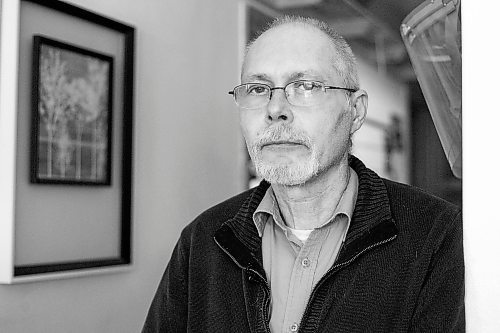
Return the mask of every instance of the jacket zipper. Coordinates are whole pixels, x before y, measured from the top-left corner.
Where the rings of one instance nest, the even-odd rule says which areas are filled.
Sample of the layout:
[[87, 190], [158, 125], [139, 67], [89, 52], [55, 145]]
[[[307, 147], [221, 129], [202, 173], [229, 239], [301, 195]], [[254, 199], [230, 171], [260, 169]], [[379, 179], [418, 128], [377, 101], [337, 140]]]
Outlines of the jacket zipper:
[[269, 313], [270, 293], [271, 293], [269, 285], [267, 283], [266, 279], [258, 272], [252, 269], [244, 267], [230, 254], [228, 250], [223, 247], [216, 239], [214, 239], [217, 245], [236, 263], [236, 265], [242, 269], [253, 272], [256, 275], [260, 278], [262, 283], [264, 284], [267, 295], [266, 299], [265, 308], [266, 306], [265, 317], [265, 326], [266, 332], [271, 333], [269, 325]]
[[[333, 271], [334, 271], [338, 268], [342, 267], [346, 267], [359, 257], [360, 255], [373, 248], [388, 242], [396, 238], [396, 235], [392, 236], [392, 237], [374, 244], [364, 249], [358, 253], [349, 260], [345, 262], [332, 266], [325, 274], [320, 280], [314, 288], [309, 299], [305, 309], [304, 314], [306, 314], [311, 306], [312, 300], [320, 286], [329, 278]], [[300, 323], [299, 327], [298, 332], [300, 332], [304, 322], [305, 317], [303, 317]]]
[[266, 301], [264, 305], [265, 306], [265, 310], [264, 314], [265, 316], [265, 320], [264, 324], [265, 326], [266, 332], [271, 333], [269, 325], [269, 305], [271, 296], [270, 295], [271, 291], [269, 286], [267, 283], [266, 279], [264, 279], [260, 273], [252, 269], [247, 269], [250, 271], [256, 274], [261, 280], [261, 281], [265, 287], [266, 293]]

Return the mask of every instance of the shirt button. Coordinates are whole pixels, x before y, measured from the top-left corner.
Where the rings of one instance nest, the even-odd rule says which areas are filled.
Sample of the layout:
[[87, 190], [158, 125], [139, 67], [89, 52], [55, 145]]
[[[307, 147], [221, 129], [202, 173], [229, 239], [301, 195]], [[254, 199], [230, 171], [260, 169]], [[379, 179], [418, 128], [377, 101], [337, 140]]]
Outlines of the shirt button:
[[308, 258], [304, 258], [306, 259], [303, 259], [301, 263], [304, 268], [306, 268], [310, 266], [310, 260]]
[[298, 329], [298, 324], [296, 323], [292, 324], [290, 327], [290, 331], [292, 332], [296, 332]]

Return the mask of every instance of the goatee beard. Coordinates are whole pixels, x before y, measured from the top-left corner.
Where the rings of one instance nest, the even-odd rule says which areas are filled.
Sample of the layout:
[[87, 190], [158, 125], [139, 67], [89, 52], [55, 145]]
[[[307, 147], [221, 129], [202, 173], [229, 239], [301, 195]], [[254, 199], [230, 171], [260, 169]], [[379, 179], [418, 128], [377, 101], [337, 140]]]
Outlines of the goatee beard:
[[[275, 127], [270, 128], [260, 136], [252, 143], [247, 142], [247, 147], [251, 158], [254, 164], [257, 175], [272, 184], [291, 186], [302, 185], [319, 173], [319, 160], [314, 146], [308, 136], [285, 125], [280, 125]], [[277, 141], [293, 142], [303, 145], [309, 149], [310, 155], [307, 160], [292, 164], [274, 163], [264, 162], [262, 154], [262, 146]]]

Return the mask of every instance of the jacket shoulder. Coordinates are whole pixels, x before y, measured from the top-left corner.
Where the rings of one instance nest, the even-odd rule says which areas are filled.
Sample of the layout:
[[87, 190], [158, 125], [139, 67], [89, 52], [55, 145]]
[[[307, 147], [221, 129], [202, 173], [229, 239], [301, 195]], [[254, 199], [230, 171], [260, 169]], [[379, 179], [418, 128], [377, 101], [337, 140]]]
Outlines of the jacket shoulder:
[[461, 208], [452, 203], [426, 192], [419, 188], [412, 186], [399, 183], [383, 179], [386, 186], [391, 209], [391, 213], [397, 226], [400, 231], [401, 238], [413, 242], [420, 243], [426, 240], [437, 244], [449, 233], [461, 233], [462, 221]]
[[460, 207], [452, 203], [427, 192], [417, 187], [392, 181], [391, 180], [383, 179], [386, 186], [392, 209], [397, 209], [399, 207], [408, 209], [410, 204], [413, 209], [432, 211], [432, 210], [441, 211], [448, 211], [453, 214], [457, 214], [461, 211]]

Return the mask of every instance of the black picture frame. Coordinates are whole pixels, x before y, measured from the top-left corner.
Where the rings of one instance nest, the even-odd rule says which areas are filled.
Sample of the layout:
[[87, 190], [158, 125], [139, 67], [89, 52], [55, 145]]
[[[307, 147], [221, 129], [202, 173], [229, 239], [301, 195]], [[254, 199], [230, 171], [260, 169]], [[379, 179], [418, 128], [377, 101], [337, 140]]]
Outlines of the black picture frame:
[[88, 185], [111, 185], [112, 153], [113, 66], [114, 60], [112, 56], [36, 34], [33, 39], [32, 89], [31, 182], [43, 184]]
[[[39, 157], [33, 150], [31, 154], [30, 178], [32, 186], [51, 185], [63, 189], [68, 186], [81, 185], [116, 186], [120, 190], [119, 217], [119, 247], [117, 256], [103, 256], [60, 262], [48, 260], [44, 262], [30, 264], [14, 265], [13, 273], [14, 277], [27, 277], [39, 274], [73, 272], [79, 270], [84, 270], [114, 266], [128, 265], [132, 263], [132, 209], [133, 141], [134, 69], [135, 45], [135, 28], [131, 26], [80, 7], [57, 0], [20, 0], [21, 4], [26, 3], [36, 4], [56, 13], [83, 20], [96, 27], [111, 30], [119, 35], [123, 43], [123, 65], [118, 68], [114, 65], [111, 57], [81, 45], [74, 45], [54, 39], [49, 36], [33, 36], [34, 50], [33, 59], [39, 60], [40, 56], [35, 49], [40, 45], [46, 44], [56, 47], [107, 61], [111, 61], [110, 78], [115, 74], [120, 76], [122, 84], [118, 87], [114, 87], [111, 78], [109, 84], [108, 104], [110, 119], [121, 117], [120, 140], [111, 141], [111, 121], [108, 122], [108, 155], [107, 176], [99, 181], [92, 181], [44, 179], [33, 174], [37, 164], [33, 161]], [[38, 78], [33, 79], [32, 102], [33, 110], [38, 110], [38, 88]], [[120, 158], [115, 161], [115, 167], [111, 164], [110, 152], [118, 147], [121, 152]], [[116, 105], [112, 105], [113, 93], [117, 89], [121, 89], [122, 100]], [[117, 168], [119, 176], [112, 180], [111, 175], [112, 168]], [[38, 119], [36, 115], [32, 119], [32, 129], [38, 125]], [[34, 148], [33, 142], [39, 139], [32, 134], [32, 148]], [[113, 109], [121, 112], [110, 112]]]

